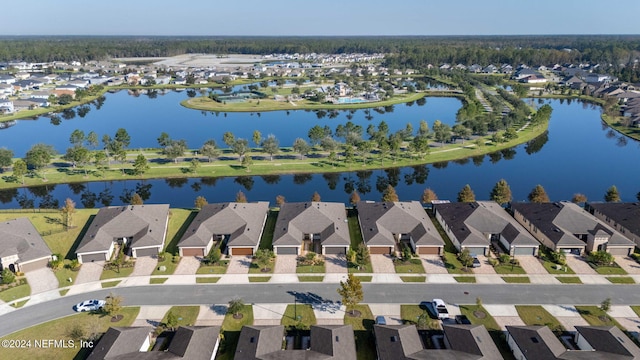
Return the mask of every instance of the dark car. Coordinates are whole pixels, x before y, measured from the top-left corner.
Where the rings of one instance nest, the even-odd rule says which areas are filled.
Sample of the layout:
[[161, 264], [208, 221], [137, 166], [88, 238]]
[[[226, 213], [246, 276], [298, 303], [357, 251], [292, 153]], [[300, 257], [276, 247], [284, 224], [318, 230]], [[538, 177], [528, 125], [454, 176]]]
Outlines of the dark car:
[[455, 318], [455, 322], [458, 324], [471, 324], [470, 320], [468, 319], [466, 315], [456, 315]]

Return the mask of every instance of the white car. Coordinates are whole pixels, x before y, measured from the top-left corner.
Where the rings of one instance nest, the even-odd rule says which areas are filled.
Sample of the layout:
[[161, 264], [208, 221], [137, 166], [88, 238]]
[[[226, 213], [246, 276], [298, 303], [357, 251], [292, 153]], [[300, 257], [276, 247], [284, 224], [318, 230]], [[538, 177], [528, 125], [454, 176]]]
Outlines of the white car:
[[78, 312], [82, 312], [91, 311], [101, 310], [104, 306], [106, 302], [103, 300], [92, 299], [94, 300], [87, 300], [83, 302], [79, 303], [74, 306], [74, 310]]
[[437, 318], [441, 320], [449, 318], [449, 314], [444, 301], [441, 299], [433, 299], [432, 304], [437, 317]]

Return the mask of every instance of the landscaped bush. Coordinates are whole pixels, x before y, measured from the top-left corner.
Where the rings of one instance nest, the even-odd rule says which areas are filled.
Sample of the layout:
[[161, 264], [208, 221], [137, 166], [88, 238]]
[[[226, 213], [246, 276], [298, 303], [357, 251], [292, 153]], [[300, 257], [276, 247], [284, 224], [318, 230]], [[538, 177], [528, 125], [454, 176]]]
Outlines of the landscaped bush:
[[503, 253], [499, 255], [499, 262], [502, 264], [507, 264], [511, 260], [511, 256], [509, 254]]
[[614, 261], [614, 259], [613, 255], [605, 251], [593, 251], [588, 255], [587, 260], [588, 262], [593, 264], [597, 266], [607, 266], [611, 265]]
[[498, 265], [500, 263], [498, 259], [492, 258], [488, 258], [488, 260], [487, 260], [489, 264], [490, 265], [494, 267]]
[[564, 252], [556, 251], [551, 251], [553, 252], [549, 252], [549, 260], [557, 264], [562, 265], [566, 265], [566, 255]]
[[2, 271], [1, 275], [2, 279], [2, 284], [13, 284], [16, 278], [15, 274], [8, 268], [4, 268]]
[[633, 253], [629, 256], [632, 258], [637, 262], [640, 263], [640, 254], [638, 253]]
[[298, 265], [303, 266], [309, 266], [322, 265], [324, 264], [324, 260], [315, 253], [313, 252], [308, 252], [305, 256], [301, 256], [297, 258]]

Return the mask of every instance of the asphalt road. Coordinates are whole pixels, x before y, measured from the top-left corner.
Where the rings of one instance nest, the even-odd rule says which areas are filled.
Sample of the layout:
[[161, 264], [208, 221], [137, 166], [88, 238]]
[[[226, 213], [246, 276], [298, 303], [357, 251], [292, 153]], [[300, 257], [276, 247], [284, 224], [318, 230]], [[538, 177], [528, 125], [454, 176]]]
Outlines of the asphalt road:
[[[73, 305], [87, 299], [103, 298], [112, 292], [123, 297], [123, 304], [128, 306], [151, 305], [178, 305], [225, 304], [234, 297], [240, 297], [247, 303], [294, 303], [294, 295], [299, 303], [332, 302], [341, 300], [336, 291], [338, 285], [321, 283], [309, 284], [255, 284], [219, 285], [172, 285], [113, 288], [64, 297], [54, 300], [22, 308], [0, 316], [0, 337], [37, 324], [73, 314]], [[389, 303], [414, 304], [434, 298], [443, 298], [447, 303], [460, 304], [473, 304], [478, 296], [486, 304], [560, 304], [587, 305], [600, 304], [605, 298], [611, 298], [614, 305], [633, 305], [640, 304], [640, 287], [632, 285], [576, 285], [460, 284], [362, 284], [365, 297], [363, 303]]]

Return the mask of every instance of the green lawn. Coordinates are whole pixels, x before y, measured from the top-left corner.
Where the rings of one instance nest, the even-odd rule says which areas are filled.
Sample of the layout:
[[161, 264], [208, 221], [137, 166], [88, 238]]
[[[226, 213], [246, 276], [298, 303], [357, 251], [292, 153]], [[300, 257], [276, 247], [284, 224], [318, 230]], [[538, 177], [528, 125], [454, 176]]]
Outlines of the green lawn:
[[559, 276], [555, 278], [561, 283], [566, 284], [582, 284], [582, 282], [579, 277], [575, 276]]
[[10, 302], [14, 300], [29, 296], [31, 290], [29, 284], [25, 282], [25, 284], [13, 287], [6, 290], [0, 291], [0, 300], [6, 302]]
[[169, 278], [163, 277], [160, 277], [156, 278], [150, 278], [150, 284], [163, 284]]
[[[89, 312], [81, 313], [54, 320], [25, 329], [2, 338], [7, 339], [21, 340], [28, 339], [46, 339], [53, 338], [57, 340], [70, 340], [79, 341], [70, 336], [71, 329], [78, 328], [86, 335], [93, 331], [100, 333], [105, 332], [110, 326], [130, 326], [138, 315], [139, 307], [124, 307], [121, 313], [125, 318], [115, 323], [110, 322], [111, 317], [100, 314], [94, 314]], [[16, 349], [0, 348], [0, 358], [4, 359], [21, 360], [46, 359], [83, 359], [88, 355], [89, 351], [81, 351], [77, 348], [53, 348], [32, 348], [28, 351], [21, 349]]]
[[415, 324], [420, 316], [427, 312], [426, 308], [422, 307], [418, 305], [401, 305], [401, 313], [400, 315], [403, 323]]
[[60, 296], [64, 296], [68, 293], [70, 289], [61, 289], [63, 290], [59, 290]]
[[509, 360], [514, 359], [513, 355], [506, 341], [504, 334], [494, 319], [482, 306], [478, 307], [477, 305], [461, 305], [460, 310], [462, 314], [467, 316], [471, 323], [475, 325], [484, 325], [504, 358]]
[[259, 247], [261, 249], [265, 249], [272, 250], [272, 243], [275, 226], [277, 218], [279, 211], [277, 210], [270, 210], [267, 216]]
[[540, 325], [549, 327], [552, 331], [564, 331], [564, 328], [555, 317], [554, 317], [541, 306], [515, 306], [518, 313], [523, 322], [527, 325]]
[[614, 284], [634, 284], [636, 283], [632, 277], [618, 276], [614, 277], [606, 277], [607, 280]]
[[348, 273], [373, 273], [373, 268], [371, 262], [368, 263], [359, 267], [356, 265], [350, 262], [349, 261], [347, 265], [348, 269]]
[[261, 267], [255, 262], [255, 258], [251, 263], [249, 269], [249, 273], [252, 274], [273, 274], [275, 267], [276, 258], [275, 257], [271, 259], [269, 264], [265, 267]]
[[102, 288], [109, 288], [117, 286], [121, 281], [122, 280], [116, 280], [118, 281], [113, 281], [105, 282], [101, 283]]
[[371, 282], [372, 280], [372, 276], [355, 276], [362, 282]]
[[[69, 268], [70, 260], [65, 259], [63, 268], [55, 271], [54, 272], [59, 284], [59, 287], [65, 287], [74, 284], [79, 271], [74, 271]], [[68, 279], [71, 278], [71, 281]]]
[[200, 310], [200, 306], [173, 306], [164, 316], [161, 323], [166, 323], [169, 311], [173, 312], [176, 316], [178, 320], [176, 327], [183, 326], [193, 326], [195, 323]]
[[393, 261], [396, 273], [404, 273], [423, 274], [426, 272], [422, 264], [422, 260], [418, 258], [413, 258], [405, 262], [397, 261]]
[[259, 282], [269, 282], [271, 278], [271, 276], [250, 276], [249, 275], [248, 280], [250, 283]]
[[325, 268], [324, 264], [322, 265], [298, 265], [296, 268], [296, 273], [319, 273], [324, 274], [325, 272]]
[[497, 274], [516, 274], [520, 275], [522, 274], [526, 274], [525, 270], [522, 267], [518, 266], [513, 266], [509, 264], [501, 264], [494, 267], [494, 269]]
[[598, 274], [603, 275], [627, 275], [628, 273], [622, 268], [616, 265], [614, 266], [599, 266], [595, 267], [595, 270]]
[[103, 271], [101, 275], [100, 280], [103, 280], [115, 278], [121, 278], [130, 276], [134, 269], [133, 265], [130, 267], [122, 268], [122, 267], [118, 270], [103, 270]]
[[564, 274], [575, 274], [575, 272], [567, 265], [562, 265], [561, 269], [557, 269], [558, 264], [556, 264], [550, 261], [546, 260], [542, 262], [543, 267], [551, 274], [558, 274], [556, 275]]
[[458, 259], [456, 254], [445, 251], [443, 259], [445, 266], [447, 270], [450, 274], [468, 274], [473, 273], [472, 268], [465, 268]]
[[228, 266], [229, 260], [221, 260], [218, 265], [204, 265], [200, 266], [196, 273], [197, 274], [202, 274], [200, 275], [209, 274], [225, 274]]
[[310, 304], [301, 304], [299, 303], [295, 305], [288, 305], [280, 323], [286, 327], [298, 327], [301, 323], [303, 327], [308, 329], [310, 325], [314, 325], [317, 323], [315, 315], [312, 308]]
[[518, 284], [526, 283], [530, 283], [530, 281], [529, 277], [521, 276], [516, 276], [512, 277], [502, 277], [502, 280], [506, 282], [507, 283], [520, 283]]
[[322, 282], [324, 278], [324, 276], [312, 276], [314, 275], [309, 276], [301, 275], [302, 276], [298, 276], [299, 281], [302, 282]]
[[633, 311], [640, 317], [640, 306], [630, 306]]
[[[157, 265], [151, 275], [172, 275], [177, 267], [179, 263], [181, 257], [176, 257], [176, 261], [174, 263], [174, 256], [167, 252], [164, 257], [163, 261], [158, 261]], [[164, 271], [160, 271], [160, 266], [163, 266], [167, 269]]]
[[[357, 305], [353, 308], [361, 313], [359, 317], [355, 317], [345, 314], [344, 321], [344, 325], [351, 325], [354, 331], [357, 357], [360, 360], [371, 360], [376, 359], [375, 337], [373, 335], [374, 317], [368, 305]], [[349, 307], [348, 311], [352, 309]]]
[[457, 276], [453, 278], [459, 283], [476, 283], [476, 277], [474, 276]]
[[400, 277], [403, 282], [424, 283], [426, 280], [426, 276], [400, 276]]
[[[165, 252], [174, 255], [179, 254], [177, 244], [197, 214], [197, 212], [189, 209], [172, 208], [170, 211], [170, 215], [167, 230]], [[172, 274], [173, 271], [169, 272], [169, 264], [162, 264], [167, 266], [167, 272], [153, 275], [168, 274]], [[169, 255], [166, 260], [170, 260]], [[173, 268], [175, 271], [175, 266]]]
[[238, 314], [242, 314], [242, 318], [238, 319], [234, 319], [233, 314], [229, 313], [226, 314], [221, 327], [222, 329], [223, 338], [216, 359], [219, 360], [232, 360], [234, 357], [237, 344], [242, 326], [249, 325], [253, 325], [253, 311], [252, 306], [246, 304]]
[[359, 223], [356, 209], [347, 209], [347, 215], [348, 225], [351, 243], [351, 248], [356, 249], [363, 241], [363, 240]]
[[26, 304], [29, 300], [21, 300], [23, 301], [19, 301], [12, 304], [10, 305], [13, 306], [15, 308], [20, 308]]
[[620, 326], [620, 324], [610, 317], [597, 306], [576, 306], [576, 308], [580, 314], [590, 325], [595, 326], [609, 326], [614, 325], [618, 327], [624, 331], [625, 329]]
[[220, 277], [196, 277], [196, 283], [216, 283], [219, 281]]

